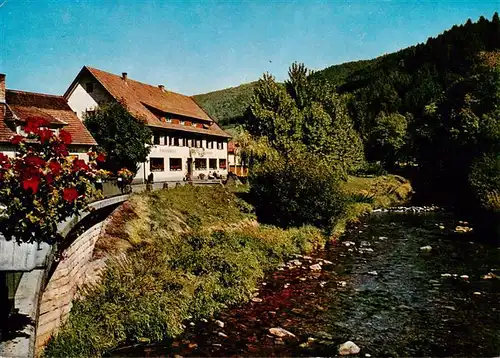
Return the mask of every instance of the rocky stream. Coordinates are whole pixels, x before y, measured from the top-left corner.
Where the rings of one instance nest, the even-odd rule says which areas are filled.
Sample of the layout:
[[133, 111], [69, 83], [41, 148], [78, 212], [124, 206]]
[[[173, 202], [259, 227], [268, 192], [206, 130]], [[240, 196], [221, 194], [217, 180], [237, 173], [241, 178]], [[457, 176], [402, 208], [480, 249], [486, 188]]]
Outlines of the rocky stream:
[[112, 355], [121, 356], [310, 356], [356, 355], [361, 357], [402, 356], [498, 356], [500, 352], [500, 278], [500, 245], [492, 240], [485, 240], [468, 227], [468, 223], [460, 222], [449, 213], [418, 210], [398, 210], [385, 213], [375, 213], [347, 231], [343, 238], [312, 257], [297, 255], [276, 271], [268, 274], [250, 303], [225, 310], [215, 317], [194, 322], [186, 321], [186, 332], [175, 341], [162, 344], [129, 346], [116, 350]]

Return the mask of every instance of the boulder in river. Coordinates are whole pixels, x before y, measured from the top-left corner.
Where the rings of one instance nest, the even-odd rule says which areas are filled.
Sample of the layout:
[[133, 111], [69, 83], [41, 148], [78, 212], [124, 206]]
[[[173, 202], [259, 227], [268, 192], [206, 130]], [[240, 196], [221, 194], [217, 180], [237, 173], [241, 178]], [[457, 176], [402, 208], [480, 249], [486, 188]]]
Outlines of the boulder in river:
[[286, 337], [296, 337], [294, 334], [280, 327], [274, 327], [269, 329], [269, 332], [273, 335], [281, 338]]
[[378, 275], [377, 271], [369, 271], [368, 274], [371, 275], [377, 276]]
[[340, 345], [339, 350], [339, 354], [342, 355], [346, 355], [357, 354], [360, 352], [360, 348], [353, 342], [352, 341], [348, 341]]
[[215, 323], [218, 327], [223, 328], [224, 328], [224, 322], [220, 321], [221, 320], [216, 320]]
[[487, 274], [483, 276], [482, 275], [482, 279], [493, 279], [498, 278], [497, 275], [491, 272]]
[[426, 252], [428, 252], [432, 250], [432, 247], [429, 245], [424, 246], [420, 247], [420, 250]]
[[316, 264], [312, 265], [309, 268], [312, 270], [317, 271], [322, 269], [321, 266], [322, 265]]

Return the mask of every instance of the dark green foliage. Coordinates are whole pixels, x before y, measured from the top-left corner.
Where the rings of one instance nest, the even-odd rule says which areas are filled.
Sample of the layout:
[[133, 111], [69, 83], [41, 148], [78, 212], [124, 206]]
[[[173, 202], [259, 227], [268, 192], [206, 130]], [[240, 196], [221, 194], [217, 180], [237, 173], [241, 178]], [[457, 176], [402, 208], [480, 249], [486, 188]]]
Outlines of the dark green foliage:
[[239, 86], [203, 94], [193, 96], [196, 102], [220, 125], [226, 129], [231, 128], [242, 122], [256, 86], [257, 82], [250, 82]]
[[489, 154], [485, 155], [474, 162], [469, 179], [472, 187], [477, 198], [486, 209], [500, 211], [500, 206], [497, 206], [500, 202], [495, 202], [495, 199], [500, 198], [500, 153], [493, 154]]
[[105, 164], [107, 169], [115, 173], [122, 168], [126, 168], [135, 173], [137, 172], [139, 163], [145, 162], [150, 151], [150, 146], [152, 143], [152, 132], [146, 125], [129, 114], [125, 106], [116, 102], [111, 103], [102, 104], [96, 111], [85, 116], [84, 123], [98, 143], [100, 149], [108, 155], [108, 159]]
[[322, 162], [316, 156], [295, 152], [288, 156], [262, 162], [254, 166], [250, 173], [251, 193], [256, 199], [256, 213], [260, 219], [266, 222], [275, 223], [284, 227], [308, 224], [331, 228], [345, 211], [346, 199], [340, 188], [338, 177], [328, 163]]

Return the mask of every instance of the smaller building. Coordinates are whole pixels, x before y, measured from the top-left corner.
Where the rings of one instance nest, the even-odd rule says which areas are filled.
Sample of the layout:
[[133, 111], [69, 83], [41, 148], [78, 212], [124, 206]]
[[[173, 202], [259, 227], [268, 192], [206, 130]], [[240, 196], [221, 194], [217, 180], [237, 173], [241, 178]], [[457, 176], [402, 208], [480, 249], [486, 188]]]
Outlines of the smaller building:
[[230, 141], [228, 144], [228, 158], [229, 172], [230, 172], [240, 177], [246, 177], [248, 174], [248, 168], [247, 164], [242, 157], [241, 154], [240, 148], [238, 143], [234, 141]]
[[88, 151], [97, 144], [92, 136], [68, 105], [64, 97], [52, 95], [13, 90], [6, 89], [6, 74], [0, 74], [0, 152], [12, 157], [15, 156], [15, 147], [10, 141], [13, 136], [17, 134], [24, 135], [23, 127], [29, 117], [37, 117], [45, 119], [49, 124], [50, 129], [56, 132], [63, 129], [70, 133], [72, 137], [72, 143], [69, 147], [70, 155], [88, 160]]

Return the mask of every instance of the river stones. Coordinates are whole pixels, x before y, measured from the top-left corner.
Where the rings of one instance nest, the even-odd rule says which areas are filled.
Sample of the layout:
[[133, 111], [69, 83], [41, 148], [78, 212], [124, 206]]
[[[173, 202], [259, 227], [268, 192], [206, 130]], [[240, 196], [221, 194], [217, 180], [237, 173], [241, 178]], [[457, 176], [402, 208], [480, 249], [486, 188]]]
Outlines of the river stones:
[[378, 275], [377, 271], [369, 271], [368, 274], [370, 275], [377, 276]]
[[255, 297], [251, 299], [252, 302], [259, 303], [263, 301], [261, 298]]
[[314, 271], [318, 271], [322, 269], [321, 265], [319, 264], [313, 264], [315, 265], [311, 265], [309, 268]]
[[424, 246], [420, 247], [420, 251], [427, 252], [431, 251], [432, 249], [433, 248], [429, 245]]
[[351, 341], [347, 341], [339, 346], [339, 354], [342, 355], [346, 355], [357, 354], [360, 352], [360, 348], [353, 342]]
[[215, 323], [218, 327], [223, 328], [224, 328], [224, 322], [220, 321], [221, 320], [216, 320]]
[[273, 335], [277, 337], [283, 338], [284, 337], [296, 337], [294, 334], [280, 327], [274, 327], [269, 329], [269, 332]]

